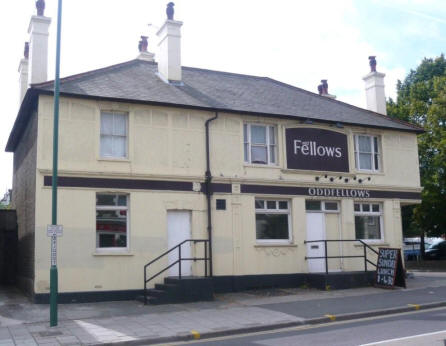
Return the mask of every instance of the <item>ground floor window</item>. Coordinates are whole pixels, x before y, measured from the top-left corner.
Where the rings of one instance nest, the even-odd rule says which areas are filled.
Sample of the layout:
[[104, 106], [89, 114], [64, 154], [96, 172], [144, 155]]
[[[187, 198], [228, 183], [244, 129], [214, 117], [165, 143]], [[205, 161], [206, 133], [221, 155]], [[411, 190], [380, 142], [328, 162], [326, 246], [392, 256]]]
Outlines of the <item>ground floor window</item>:
[[373, 240], [382, 240], [382, 203], [354, 203], [355, 225], [355, 231], [356, 239]]
[[324, 212], [329, 213], [331, 212], [335, 213], [339, 212], [339, 203], [336, 201], [329, 201], [311, 200], [307, 200], [306, 199], [305, 204], [306, 211], [315, 212]]
[[256, 238], [258, 242], [276, 242], [284, 241], [288, 242], [291, 240], [290, 211], [289, 201], [283, 200], [255, 199], [256, 227]]
[[124, 194], [96, 194], [96, 248], [126, 248], [128, 245], [128, 196]]

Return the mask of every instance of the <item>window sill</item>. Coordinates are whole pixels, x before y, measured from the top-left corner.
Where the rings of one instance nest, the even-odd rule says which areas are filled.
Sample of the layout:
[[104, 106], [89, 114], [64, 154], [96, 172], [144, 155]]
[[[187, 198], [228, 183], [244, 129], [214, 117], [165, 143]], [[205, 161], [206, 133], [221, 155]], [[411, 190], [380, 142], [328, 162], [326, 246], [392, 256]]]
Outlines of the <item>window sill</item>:
[[244, 163], [243, 167], [248, 168], [266, 168], [281, 169], [281, 167], [277, 165], [273, 164], [254, 164]]
[[372, 175], [383, 176], [386, 174], [382, 171], [364, 170], [355, 169], [355, 173], [357, 174]]
[[293, 247], [297, 248], [298, 246], [297, 244], [289, 243], [258, 243], [254, 245], [255, 248], [270, 247]]
[[92, 254], [94, 256], [134, 256], [134, 254], [130, 252], [124, 251], [107, 251], [99, 252], [97, 251]]
[[114, 162], [125, 162], [129, 163], [130, 161], [130, 159], [126, 158], [117, 158], [109, 157], [111, 158], [104, 157], [100, 157], [96, 159], [98, 160], [97, 161]]
[[[363, 241], [369, 246], [375, 247], [378, 246], [389, 246], [389, 243], [388, 243], [381, 241], [375, 241], [377, 242], [369, 241]], [[358, 243], [354, 244], [355, 247], [363, 247], [363, 244], [356, 244]]]

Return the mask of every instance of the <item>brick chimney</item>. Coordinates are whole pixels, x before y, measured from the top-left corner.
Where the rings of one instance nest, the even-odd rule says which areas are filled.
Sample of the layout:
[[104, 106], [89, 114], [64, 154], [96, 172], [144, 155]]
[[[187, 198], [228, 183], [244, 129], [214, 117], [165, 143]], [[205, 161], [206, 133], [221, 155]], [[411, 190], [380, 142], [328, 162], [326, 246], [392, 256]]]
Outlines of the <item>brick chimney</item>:
[[29, 42], [25, 42], [24, 53], [24, 57], [21, 59], [18, 70], [19, 74], [19, 105], [21, 104], [28, 88], [28, 79], [29, 57]]
[[384, 80], [385, 74], [376, 71], [376, 66], [377, 64], [375, 56], [369, 56], [370, 73], [363, 77], [365, 84], [366, 93], [367, 109], [382, 114], [387, 115], [386, 107], [385, 88]]
[[174, 3], [169, 2], [166, 9], [167, 19], [157, 33], [159, 40], [158, 46], [159, 48], [158, 67], [158, 71], [160, 78], [167, 82], [181, 82], [182, 78], [181, 63], [181, 30], [182, 22], [174, 20]]
[[32, 16], [29, 25], [28, 32], [30, 35], [29, 46], [28, 79], [28, 85], [47, 81], [48, 57], [48, 45], [49, 27], [51, 22], [50, 18], [44, 16], [45, 2], [44, 0], [38, 0], [36, 3], [37, 15]]

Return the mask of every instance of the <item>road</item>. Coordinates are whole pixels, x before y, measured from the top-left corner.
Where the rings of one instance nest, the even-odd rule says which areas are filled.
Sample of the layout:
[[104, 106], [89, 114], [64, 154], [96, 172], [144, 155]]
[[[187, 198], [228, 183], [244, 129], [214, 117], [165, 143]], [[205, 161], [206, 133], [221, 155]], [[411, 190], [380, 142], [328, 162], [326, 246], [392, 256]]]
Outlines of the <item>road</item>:
[[231, 336], [186, 343], [177, 343], [173, 345], [219, 346], [230, 345], [257, 346], [261, 345], [272, 346], [303, 346], [307, 345], [316, 346], [322, 345], [326, 346], [371, 345], [407, 346], [414, 345], [420, 346], [427, 345], [432, 346], [439, 345], [446, 346], [446, 307], [437, 309], [426, 310], [381, 317], [344, 322], [336, 322], [314, 326], [304, 326], [275, 331], [263, 332], [240, 336]]

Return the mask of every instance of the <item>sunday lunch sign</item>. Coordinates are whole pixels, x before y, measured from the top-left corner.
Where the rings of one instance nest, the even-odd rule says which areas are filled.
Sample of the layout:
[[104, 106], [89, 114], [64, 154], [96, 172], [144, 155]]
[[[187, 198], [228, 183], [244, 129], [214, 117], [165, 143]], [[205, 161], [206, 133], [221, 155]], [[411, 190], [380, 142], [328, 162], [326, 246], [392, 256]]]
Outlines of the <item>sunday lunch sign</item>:
[[287, 168], [291, 169], [323, 171], [344, 172], [349, 172], [347, 136], [345, 134], [330, 130], [314, 128], [289, 128], [285, 130], [286, 144]]
[[376, 286], [386, 288], [392, 288], [395, 286], [406, 287], [405, 280], [404, 270], [402, 265], [401, 250], [397, 248], [379, 248], [376, 276]]

